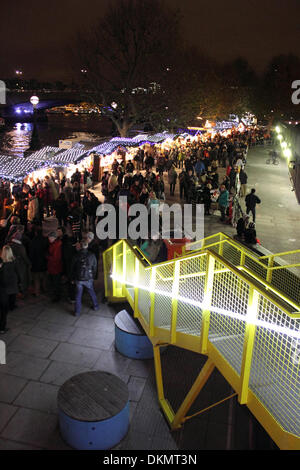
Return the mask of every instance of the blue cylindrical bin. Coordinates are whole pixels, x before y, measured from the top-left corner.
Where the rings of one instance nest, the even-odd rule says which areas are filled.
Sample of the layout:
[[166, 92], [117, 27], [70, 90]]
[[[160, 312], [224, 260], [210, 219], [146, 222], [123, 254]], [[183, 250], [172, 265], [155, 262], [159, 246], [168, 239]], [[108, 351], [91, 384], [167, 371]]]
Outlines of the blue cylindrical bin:
[[76, 375], [63, 384], [58, 393], [58, 408], [60, 431], [65, 442], [75, 449], [82, 450], [103, 450], [110, 449], [119, 443], [127, 433], [129, 425], [129, 399], [128, 386], [118, 377], [105, 371], [94, 371]]
[[125, 310], [123, 310], [117, 314], [115, 318], [115, 345], [117, 350], [122, 354], [127, 357], [135, 359], [148, 359], [153, 358], [153, 346], [151, 342], [140, 326], [135, 321], [131, 315]]

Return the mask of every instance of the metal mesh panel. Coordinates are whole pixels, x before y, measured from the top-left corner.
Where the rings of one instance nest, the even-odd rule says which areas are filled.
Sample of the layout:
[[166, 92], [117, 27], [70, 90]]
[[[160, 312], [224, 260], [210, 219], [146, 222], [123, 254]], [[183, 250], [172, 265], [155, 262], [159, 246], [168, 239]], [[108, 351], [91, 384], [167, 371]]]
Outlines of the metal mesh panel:
[[240, 265], [241, 253], [240, 249], [227, 242], [226, 242], [224, 243], [223, 244], [223, 251], [222, 256], [227, 260], [234, 266], [238, 266]]
[[177, 326], [176, 331], [188, 334], [195, 336], [200, 336], [201, 332], [202, 318], [202, 309], [182, 301], [178, 301], [177, 322]]
[[[221, 309], [221, 313], [211, 313], [210, 324], [209, 339], [238, 374], [240, 374], [243, 349], [245, 326], [245, 322], [229, 316], [231, 314], [237, 314], [245, 316], [247, 312], [247, 308], [249, 293], [249, 286], [235, 274], [229, 271], [215, 273], [214, 278], [212, 300], [212, 312], [214, 307]], [[219, 269], [221, 263], [217, 263]]]
[[111, 276], [113, 268], [113, 253], [112, 249], [110, 250], [109, 250], [104, 253], [104, 257], [106, 269], [106, 272], [103, 274], [106, 275], [106, 280], [107, 290], [106, 294], [108, 297], [112, 296], [112, 290], [113, 282]]
[[[300, 407], [299, 400], [300, 396], [299, 377], [300, 353], [300, 341], [291, 335], [287, 334], [267, 328], [258, 326], [256, 330], [254, 345], [249, 387], [258, 398], [284, 429], [297, 435], [300, 435]], [[266, 321], [275, 327], [287, 328], [299, 332], [299, 320], [292, 319], [270, 301], [260, 296], [259, 305], [259, 320]]]
[[[138, 308], [143, 317], [148, 324], [149, 324], [150, 302], [150, 292], [141, 288], [140, 287], [138, 294]], [[150, 270], [146, 270], [142, 264], [140, 264], [139, 275], [139, 286], [144, 286], [149, 289], [150, 285], [150, 276], [151, 272]]]
[[272, 285], [287, 295], [291, 299], [300, 305], [300, 280], [294, 273], [287, 269], [280, 269], [272, 270]]
[[155, 297], [154, 320], [154, 326], [164, 327], [170, 329], [171, 322], [172, 306], [172, 296], [171, 296], [173, 285], [174, 264], [174, 263], [167, 264], [157, 268], [156, 271], [156, 280], [155, 289], [160, 292], [166, 292], [167, 295], [156, 294]]
[[131, 284], [134, 284], [135, 282], [135, 256], [131, 249], [127, 248], [126, 249], [126, 281]]
[[207, 237], [203, 239], [195, 241], [195, 242], [188, 243], [186, 244], [186, 248], [187, 252], [189, 250], [195, 251], [203, 249], [203, 248], [215, 243], [219, 242], [220, 238], [220, 234], [218, 233], [213, 236]]
[[260, 278], [264, 280], [266, 280], [267, 276], [267, 265], [266, 267], [262, 266], [263, 262], [263, 259], [260, 263], [251, 257], [246, 255], [245, 256], [244, 266], [254, 273], [255, 274]]
[[157, 327], [162, 327], [168, 329], [169, 331], [171, 327], [172, 305], [172, 299], [171, 297], [167, 297], [164, 295], [156, 294], [155, 296], [154, 313], [154, 325]]

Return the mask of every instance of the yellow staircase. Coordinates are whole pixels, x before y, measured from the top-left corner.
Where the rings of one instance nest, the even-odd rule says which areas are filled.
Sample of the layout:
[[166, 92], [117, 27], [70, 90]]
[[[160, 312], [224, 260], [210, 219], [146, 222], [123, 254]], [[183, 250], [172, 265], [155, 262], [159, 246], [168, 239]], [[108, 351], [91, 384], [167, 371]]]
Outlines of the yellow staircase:
[[[299, 278], [289, 269], [300, 267], [299, 251], [275, 254], [265, 257], [257, 257], [249, 250], [223, 233], [219, 233], [188, 246], [189, 250], [179, 257], [153, 266], [137, 247], [122, 239], [103, 253], [105, 290], [107, 299], [112, 302], [127, 300], [133, 309], [134, 315], [139, 321], [153, 344], [157, 388], [159, 402], [172, 429], [176, 429], [189, 418], [186, 414], [216, 367], [230, 384], [238, 398], [240, 404], [246, 404], [280, 449], [300, 449], [300, 417], [299, 394], [300, 338], [299, 330], [300, 314], [299, 297], [300, 293]], [[175, 412], [165, 397], [160, 356], [160, 346], [170, 344], [205, 355], [208, 359], [179, 409]], [[277, 262], [279, 256], [290, 260], [283, 267]]]

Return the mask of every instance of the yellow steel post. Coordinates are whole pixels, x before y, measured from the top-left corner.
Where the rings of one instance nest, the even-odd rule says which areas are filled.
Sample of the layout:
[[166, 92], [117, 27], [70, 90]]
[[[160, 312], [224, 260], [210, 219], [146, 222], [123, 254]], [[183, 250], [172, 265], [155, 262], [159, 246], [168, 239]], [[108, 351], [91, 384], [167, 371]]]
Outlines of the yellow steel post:
[[149, 336], [152, 337], [154, 336], [154, 321], [155, 301], [155, 292], [154, 292], [156, 281], [156, 268], [154, 265], [151, 270], [150, 289], [150, 302], [149, 323]]
[[109, 276], [107, 265], [107, 258], [106, 260], [107, 253], [103, 253], [102, 260], [103, 258], [103, 265], [104, 279], [105, 293], [105, 297], [107, 298], [109, 297], [108, 290], [108, 274]]
[[215, 259], [209, 252], [207, 254], [206, 271], [204, 291], [204, 297], [203, 301], [205, 306], [202, 311], [202, 317], [201, 338], [200, 342], [201, 346], [201, 353], [204, 354], [207, 352], [207, 345], [209, 328], [210, 318], [210, 308], [212, 296], [213, 288], [214, 277]]
[[241, 251], [240, 264], [240, 266], [244, 266], [245, 262], [245, 252], [243, 251]]
[[134, 296], [134, 317], [138, 318], [137, 317], [139, 316], [138, 307], [138, 296], [139, 290], [137, 286], [139, 282], [139, 270], [140, 264], [138, 259], [136, 256], [135, 261], [135, 277]]
[[125, 241], [123, 241], [123, 247], [122, 251], [123, 255], [122, 275], [122, 294], [125, 298], [126, 280], [126, 272], [127, 250], [127, 246]]
[[239, 402], [246, 405], [248, 397], [249, 381], [250, 376], [254, 342], [255, 334], [256, 327], [254, 323], [257, 316], [258, 310], [259, 294], [257, 290], [250, 286], [248, 301], [247, 315], [246, 322], [244, 342], [242, 361], [241, 370], [241, 387], [239, 393]]
[[172, 429], [179, 428], [186, 415], [186, 414], [192, 405], [209, 378], [215, 367], [213, 362], [208, 358], [201, 371], [196, 379], [194, 383], [183, 402], [178, 410], [175, 415], [171, 425]]
[[171, 328], [171, 344], [175, 344], [176, 342], [176, 331], [177, 321], [178, 299], [179, 286], [180, 266], [180, 261], [176, 261], [175, 263], [174, 261], [173, 283], [172, 288], [172, 307]]
[[219, 255], [222, 256], [223, 256], [223, 240], [224, 238], [223, 233], [220, 233], [220, 238], [219, 251]]
[[[116, 276], [116, 244], [114, 244], [112, 250], [113, 248], [113, 266], [112, 275], [115, 276]], [[116, 295], [116, 281], [113, 276], [112, 287], [112, 296], [115, 297]]]
[[274, 265], [274, 256], [270, 256], [268, 260], [267, 276], [266, 279], [267, 282], [271, 283], [272, 277], [272, 269]]
[[154, 358], [155, 370], [157, 390], [159, 402], [162, 409], [170, 425], [174, 418], [174, 412], [168, 401], [164, 398], [164, 389], [163, 385], [162, 372], [160, 352], [160, 346], [158, 345], [153, 346]]

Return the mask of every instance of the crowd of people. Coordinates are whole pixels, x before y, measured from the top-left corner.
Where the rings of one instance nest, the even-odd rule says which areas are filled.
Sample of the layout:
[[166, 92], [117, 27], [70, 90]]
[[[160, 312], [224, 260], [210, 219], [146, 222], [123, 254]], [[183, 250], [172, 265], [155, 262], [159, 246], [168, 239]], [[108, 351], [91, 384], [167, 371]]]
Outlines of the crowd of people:
[[[97, 209], [101, 202], [90, 189], [92, 185], [91, 173], [86, 169], [82, 171], [76, 170], [70, 179], [62, 175], [48, 174], [41, 180], [13, 184], [3, 181], [0, 186], [1, 215], [0, 226], [0, 247], [1, 251], [0, 266], [0, 334], [7, 332], [6, 319], [8, 311], [16, 308], [17, 297], [32, 294], [36, 296], [47, 293], [54, 302], [60, 302], [65, 288], [69, 301], [73, 303], [75, 316], [80, 314], [83, 288], [88, 289], [95, 310], [99, 307], [93, 284], [97, 277], [100, 251], [107, 247], [107, 241], [99, 240], [96, 235]], [[174, 197], [177, 184], [179, 184], [179, 198], [185, 203], [204, 203], [205, 215], [211, 215], [212, 195], [217, 192], [217, 202], [222, 222], [230, 221], [230, 198], [237, 193], [246, 200], [247, 214], [252, 213], [253, 224], [255, 220], [255, 205], [260, 202], [253, 191], [247, 196], [247, 176], [244, 168], [249, 147], [255, 137], [255, 131], [233, 132], [227, 138], [219, 134], [206, 140], [177, 140], [166, 148], [158, 147], [139, 148], [133, 159], [126, 162], [125, 158], [115, 158], [110, 171], [104, 172], [101, 182], [101, 190], [105, 202], [113, 204], [117, 210], [127, 210], [131, 204], [138, 203], [147, 206], [149, 213], [153, 206], [158, 209], [161, 201]], [[140, 247], [152, 261], [164, 261], [167, 253], [158, 233], [156, 240], [140, 240]], [[58, 228], [44, 236], [43, 221], [49, 216], [56, 217]], [[239, 221], [237, 229], [241, 239], [250, 241], [246, 231], [249, 219], [242, 217], [243, 223]], [[127, 208], [119, 208], [119, 196], [127, 196]], [[218, 167], [226, 168], [226, 176], [219, 182]], [[165, 187], [164, 175], [166, 175], [169, 188]]]

